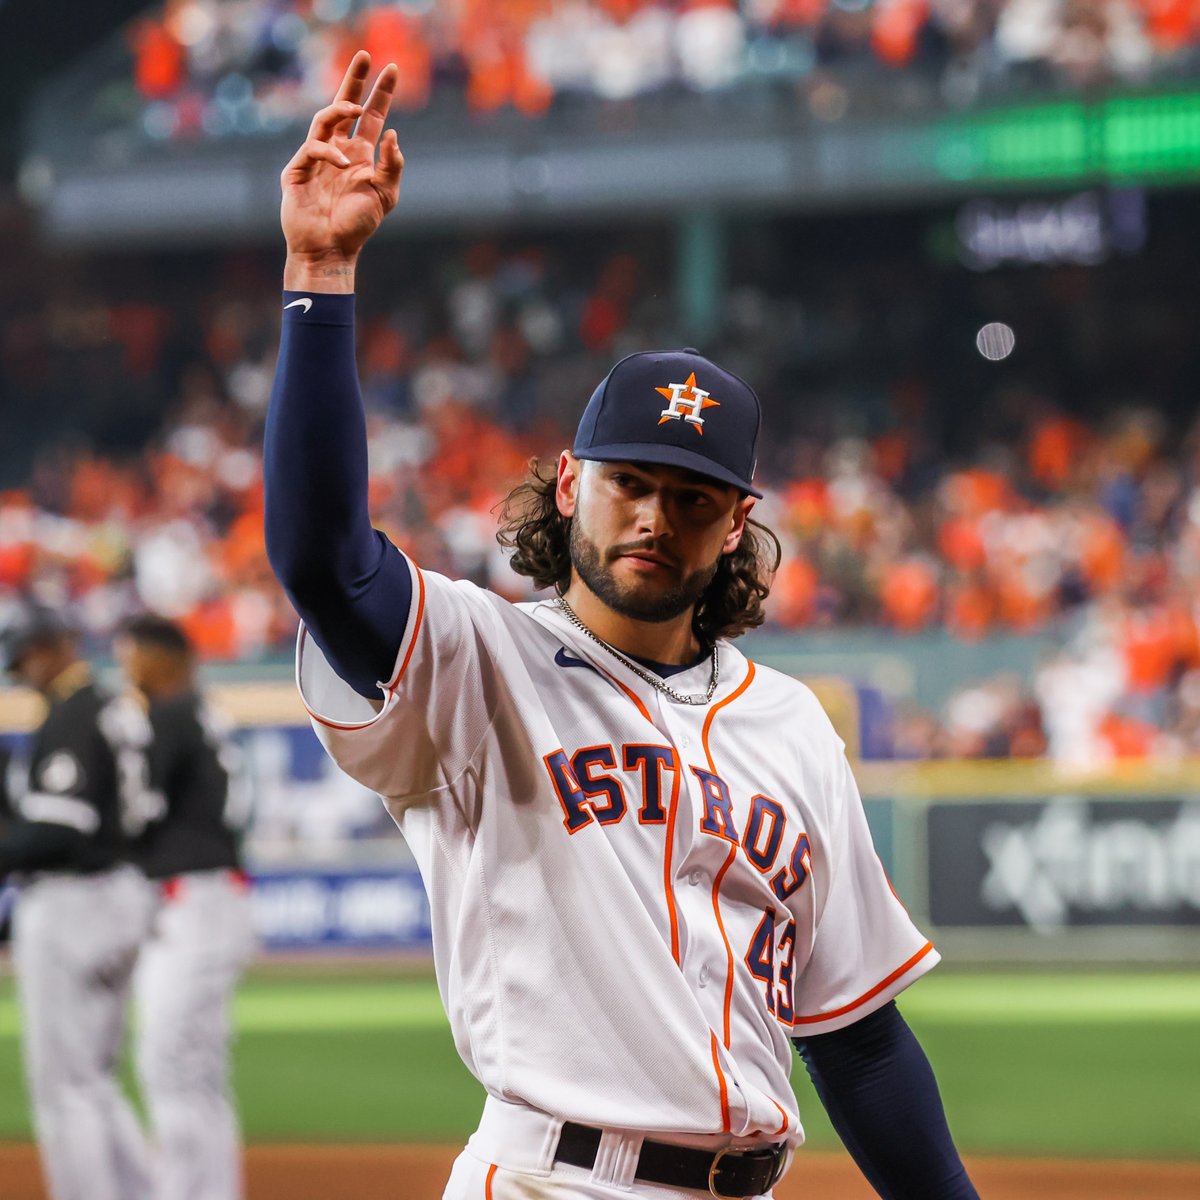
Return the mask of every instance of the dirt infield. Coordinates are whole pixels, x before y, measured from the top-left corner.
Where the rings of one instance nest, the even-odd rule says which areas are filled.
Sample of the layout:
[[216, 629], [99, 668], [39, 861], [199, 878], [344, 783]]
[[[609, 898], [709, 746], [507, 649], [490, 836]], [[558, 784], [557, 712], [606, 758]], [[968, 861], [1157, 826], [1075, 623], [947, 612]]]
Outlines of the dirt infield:
[[[366, 1146], [358, 1147], [252, 1146], [247, 1153], [247, 1200], [438, 1200], [458, 1149], [444, 1146]], [[977, 1158], [969, 1160], [972, 1176], [984, 1200], [1193, 1200], [1200, 1195], [1200, 1164], [1156, 1164], [1113, 1161], [1100, 1163]], [[872, 1200], [873, 1194], [844, 1155], [802, 1154], [776, 1192], [777, 1200]], [[5, 1200], [45, 1200], [34, 1151], [25, 1145], [0, 1144], [0, 1196]]]

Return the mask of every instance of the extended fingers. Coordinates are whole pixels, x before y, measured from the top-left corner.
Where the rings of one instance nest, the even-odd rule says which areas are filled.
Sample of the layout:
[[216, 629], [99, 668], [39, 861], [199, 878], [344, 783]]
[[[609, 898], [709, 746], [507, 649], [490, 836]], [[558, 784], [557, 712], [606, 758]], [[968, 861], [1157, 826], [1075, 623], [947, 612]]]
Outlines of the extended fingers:
[[334, 99], [334, 102], [343, 101], [360, 102], [364, 93], [366, 80], [370, 70], [370, 55], [365, 51], [359, 50], [352, 58]]
[[373, 148], [382, 131], [398, 79], [398, 69], [395, 64], [389, 63], [380, 73], [363, 107], [363, 112], [354, 136], [363, 139]]
[[315, 113], [309, 131], [309, 139], [328, 141], [341, 124], [351, 122], [359, 117], [363, 108], [359, 103], [346, 100], [338, 100]]

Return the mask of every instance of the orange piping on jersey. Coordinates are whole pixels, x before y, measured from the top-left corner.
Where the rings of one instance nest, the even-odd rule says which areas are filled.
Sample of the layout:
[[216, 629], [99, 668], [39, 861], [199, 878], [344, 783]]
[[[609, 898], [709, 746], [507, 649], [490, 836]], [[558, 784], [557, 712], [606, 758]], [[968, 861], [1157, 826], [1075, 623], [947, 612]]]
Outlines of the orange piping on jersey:
[[393, 679], [388, 684], [389, 699], [393, 694], [403, 679], [414, 651], [422, 621], [425, 602], [425, 586], [422, 572], [415, 562], [408, 560], [411, 564], [413, 569], [416, 574], [418, 583], [418, 607], [412, 636], [408, 650], [400, 667]]
[[712, 707], [707, 715], [702, 732], [702, 742], [710, 770], [714, 774], [718, 774], [713, 759], [709, 743], [710, 730], [716, 714], [724, 707], [728, 705], [741, 696], [744, 691], [749, 687], [755, 676], [755, 667], [753, 662], [747, 661], [747, 675], [740, 685], [728, 696]]
[[493, 1187], [492, 1189], [493, 1179], [497, 1170], [496, 1164], [491, 1164], [488, 1171], [485, 1182], [485, 1200], [493, 1200]]
[[794, 1017], [793, 1025], [809, 1024], [836, 1018], [853, 1010], [877, 995], [919, 962], [934, 948], [932, 942], [927, 942], [918, 952], [874, 987], [850, 1003], [837, 1009], [805, 1017]]
[[723, 1132], [731, 1132], [731, 1124], [727, 1084], [719, 1062], [719, 1054], [716, 1034], [710, 1030], [711, 1046], [713, 1063], [718, 1077], [721, 1109], [723, 1128]]
[[719, 894], [722, 880], [737, 856], [737, 846], [733, 846], [730, 850], [724, 863], [714, 878], [712, 894], [714, 912], [719, 930], [727, 953], [727, 969], [724, 993], [723, 1016], [723, 1036], [724, 1046], [728, 1049], [731, 1043], [731, 1010], [734, 970], [733, 952], [722, 919], [719, 906]]
[[[719, 906], [719, 889], [724, 876], [736, 857], [737, 845], [730, 850], [725, 862], [715, 878], [712, 892], [714, 913], [727, 955], [727, 970], [724, 997], [724, 1046], [729, 1049], [731, 1041], [731, 1010], [734, 968], [734, 956], [722, 919]], [[718, 774], [712, 754], [709, 739], [712, 724], [718, 711], [740, 697], [753, 681], [755, 674], [754, 663], [747, 661], [747, 675], [738, 687], [709, 711], [702, 730], [702, 742], [709, 768], [714, 775]]]
[[674, 779], [667, 824], [664, 854], [664, 887], [671, 932], [671, 951], [677, 966], [681, 965], [680, 958], [678, 917], [673, 885], [673, 851], [682, 767], [677, 751], [672, 748], [672, 758], [674, 765]]
[[652, 724], [654, 723], [645, 705], [635, 693], [614, 676], [595, 663], [591, 663], [597, 670], [617, 686], [635, 705], [646, 720]]
[[328, 720], [310, 708], [301, 698], [308, 715], [315, 721], [328, 728], [340, 731], [354, 732], [362, 730], [370, 726], [374, 721], [361, 722], [353, 724], [341, 724]]
[[[418, 584], [418, 606], [413, 631], [408, 650], [402, 664], [391, 681], [387, 685], [387, 700], [391, 700], [403, 678], [413, 654], [422, 622], [425, 602], [425, 587], [422, 571], [410, 560], [405, 560], [410, 562], [417, 576]], [[373, 721], [345, 724], [337, 723], [324, 718], [309, 707], [301, 695], [302, 703], [311, 718], [327, 728], [351, 732], [363, 729], [370, 725]]]
[[783, 1118], [782, 1125], [770, 1136], [779, 1136], [785, 1133], [788, 1129], [790, 1122], [788, 1115], [784, 1109], [775, 1100], [771, 1099], [771, 1103], [777, 1108]]

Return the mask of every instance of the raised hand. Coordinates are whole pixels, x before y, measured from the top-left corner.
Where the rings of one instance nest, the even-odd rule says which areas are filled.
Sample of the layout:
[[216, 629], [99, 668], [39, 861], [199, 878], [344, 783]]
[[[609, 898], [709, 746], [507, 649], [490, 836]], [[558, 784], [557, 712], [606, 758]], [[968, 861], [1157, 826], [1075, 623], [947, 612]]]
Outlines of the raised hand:
[[398, 68], [392, 63], [383, 68], [363, 104], [370, 63], [369, 54], [360, 50], [354, 57], [332, 103], [314, 116], [307, 138], [282, 172], [281, 223], [289, 252], [283, 284], [291, 290], [353, 291], [354, 266], [361, 248], [397, 202], [403, 161], [394, 129], [381, 135], [398, 77]]

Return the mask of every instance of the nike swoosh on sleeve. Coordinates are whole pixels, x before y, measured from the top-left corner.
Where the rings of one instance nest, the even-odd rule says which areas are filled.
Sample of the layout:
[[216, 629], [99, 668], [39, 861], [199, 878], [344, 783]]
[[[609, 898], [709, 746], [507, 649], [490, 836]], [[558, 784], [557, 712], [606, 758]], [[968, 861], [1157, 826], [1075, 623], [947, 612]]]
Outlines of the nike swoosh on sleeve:
[[313, 302], [311, 298], [303, 297], [295, 300], [284, 306], [284, 310], [290, 309], [298, 306], [302, 307], [305, 314], [311, 309]]

